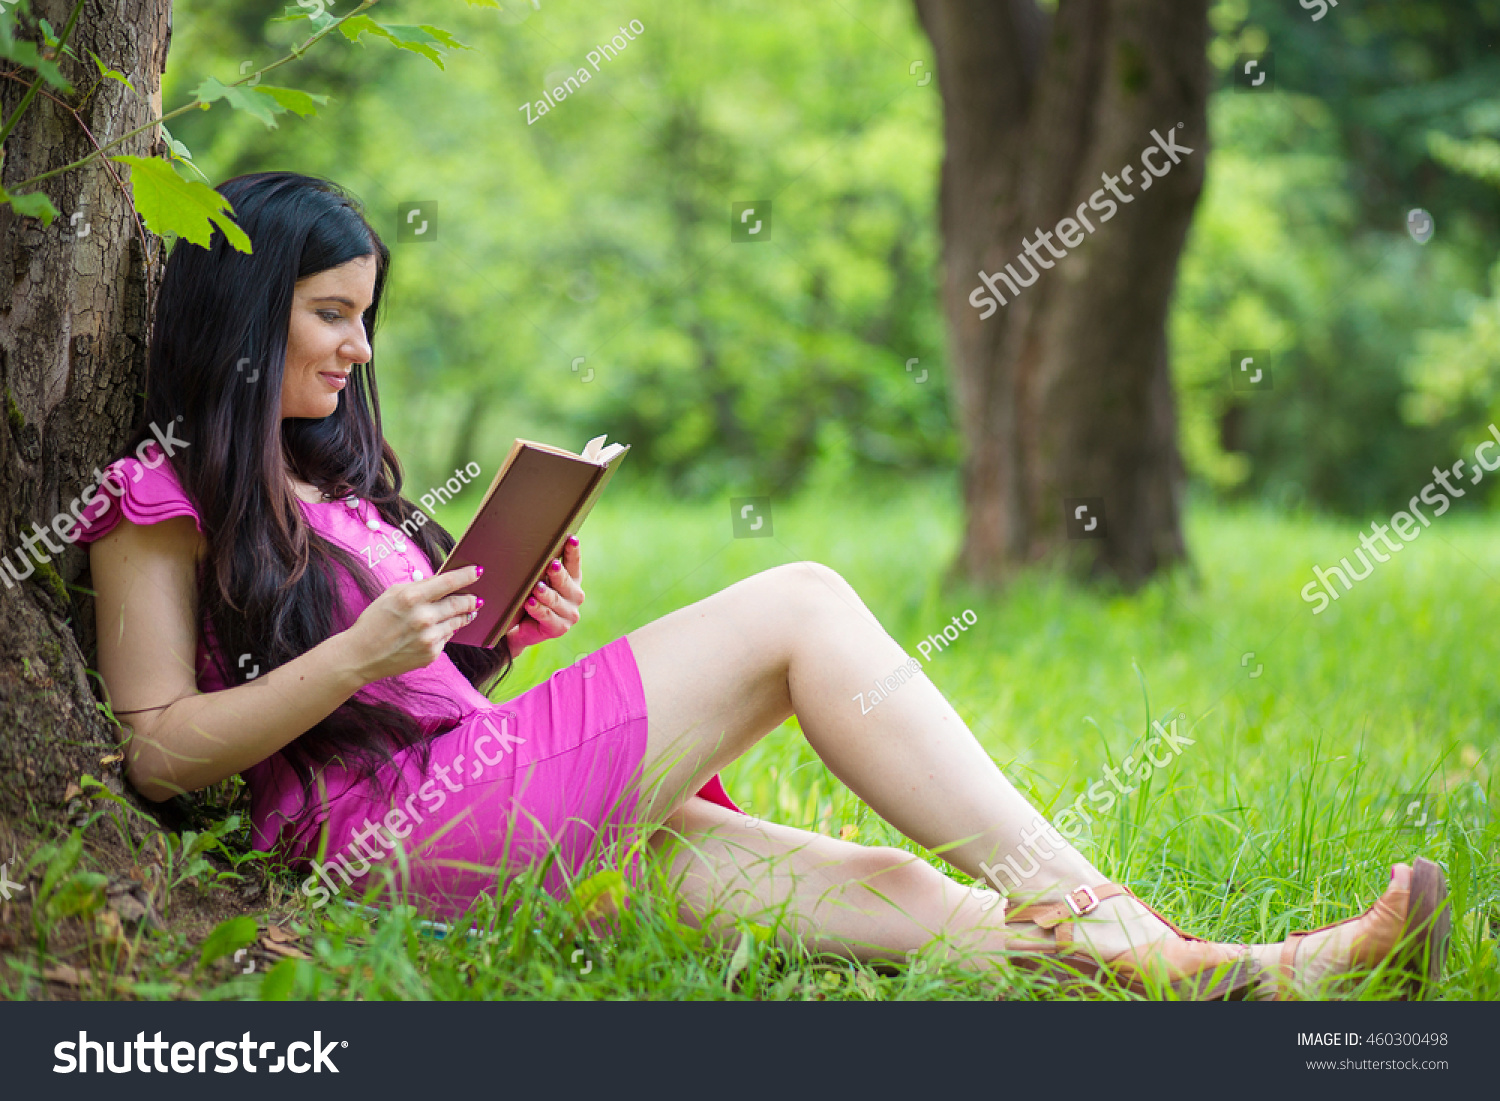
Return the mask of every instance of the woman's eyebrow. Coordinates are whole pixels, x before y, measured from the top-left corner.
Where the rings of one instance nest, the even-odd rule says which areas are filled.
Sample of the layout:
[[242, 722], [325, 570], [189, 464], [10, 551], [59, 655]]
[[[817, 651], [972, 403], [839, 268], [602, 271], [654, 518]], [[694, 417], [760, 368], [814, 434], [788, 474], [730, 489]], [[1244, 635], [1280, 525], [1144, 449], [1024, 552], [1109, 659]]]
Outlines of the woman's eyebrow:
[[351, 308], [355, 307], [355, 303], [351, 300], [340, 296], [322, 296], [317, 298], [311, 299], [312, 302], [336, 302]]

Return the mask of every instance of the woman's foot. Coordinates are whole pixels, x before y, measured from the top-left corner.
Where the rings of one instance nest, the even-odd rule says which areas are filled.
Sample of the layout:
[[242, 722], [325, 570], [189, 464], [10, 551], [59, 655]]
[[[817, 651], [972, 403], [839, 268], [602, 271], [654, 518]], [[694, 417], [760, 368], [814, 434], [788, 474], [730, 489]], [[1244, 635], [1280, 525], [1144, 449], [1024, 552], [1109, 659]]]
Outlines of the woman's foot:
[[1032, 963], [1038, 955], [1089, 976], [1113, 975], [1129, 990], [1147, 996], [1160, 996], [1166, 988], [1183, 1000], [1236, 1000], [1247, 996], [1260, 978], [1260, 969], [1245, 946], [1211, 943], [1182, 932], [1120, 885], [1106, 884], [1079, 888], [1057, 899], [1028, 903], [1005, 915], [1006, 930], [1017, 933], [1007, 948], [1022, 953], [1017, 962]]
[[1338, 987], [1365, 976], [1386, 963], [1386, 974], [1400, 974], [1405, 997], [1420, 997], [1428, 984], [1439, 979], [1445, 959], [1451, 922], [1444, 874], [1435, 863], [1418, 857], [1413, 866], [1395, 864], [1386, 892], [1360, 916], [1314, 930], [1296, 933], [1281, 943], [1250, 946], [1265, 973], [1265, 993], [1278, 997], [1325, 998], [1338, 992]]

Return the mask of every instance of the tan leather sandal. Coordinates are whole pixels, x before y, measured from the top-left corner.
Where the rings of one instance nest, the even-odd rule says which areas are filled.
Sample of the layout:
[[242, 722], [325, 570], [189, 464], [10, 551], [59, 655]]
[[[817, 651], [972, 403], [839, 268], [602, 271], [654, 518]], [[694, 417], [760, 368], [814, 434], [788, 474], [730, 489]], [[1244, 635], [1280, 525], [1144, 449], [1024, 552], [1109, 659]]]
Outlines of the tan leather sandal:
[[1403, 976], [1401, 985], [1404, 999], [1422, 998], [1429, 986], [1441, 977], [1452, 923], [1446, 881], [1439, 865], [1419, 857], [1412, 865], [1407, 889], [1395, 886], [1396, 868], [1392, 868], [1390, 885], [1379, 899], [1361, 915], [1315, 929], [1291, 934], [1283, 943], [1278, 971], [1278, 999], [1285, 999], [1287, 985], [1295, 992], [1306, 984], [1305, 970], [1311, 961], [1298, 962], [1298, 953], [1310, 936], [1344, 926], [1366, 925], [1349, 943], [1348, 967], [1333, 974], [1336, 979], [1346, 977], [1349, 971], [1370, 971], [1389, 959], [1391, 967]]
[[[1092, 887], [1082, 885], [1059, 901], [1028, 904], [1006, 915], [1005, 922], [1029, 922], [1053, 933], [1053, 943], [1032, 949], [1091, 978], [1108, 971], [1134, 993], [1149, 995], [1166, 984], [1183, 1000], [1241, 1000], [1252, 992], [1263, 971], [1249, 955], [1248, 947], [1213, 943], [1185, 933], [1123, 886], [1107, 883]], [[1086, 950], [1077, 951], [1071, 924], [1097, 910], [1103, 900], [1122, 895], [1132, 897], [1171, 929], [1178, 939], [1164, 939], [1124, 951], [1106, 960], [1100, 960]]]

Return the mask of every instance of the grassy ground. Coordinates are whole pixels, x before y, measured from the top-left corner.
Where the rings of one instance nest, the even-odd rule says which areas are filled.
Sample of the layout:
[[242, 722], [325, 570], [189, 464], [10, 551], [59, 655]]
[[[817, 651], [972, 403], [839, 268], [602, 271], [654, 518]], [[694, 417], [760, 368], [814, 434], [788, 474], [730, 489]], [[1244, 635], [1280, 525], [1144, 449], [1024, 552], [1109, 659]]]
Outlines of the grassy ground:
[[[990, 752], [1042, 809], [1061, 810], [1143, 742], [1153, 720], [1177, 726], [1193, 743], [1085, 835], [1081, 845], [1110, 878], [1126, 883], [1191, 932], [1221, 940], [1268, 940], [1360, 912], [1384, 887], [1391, 863], [1424, 854], [1448, 870], [1457, 917], [1442, 998], [1500, 998], [1500, 894], [1494, 776], [1500, 698], [1490, 674], [1500, 531], [1495, 520], [1450, 513], [1319, 616], [1298, 596], [1315, 563], [1330, 566], [1356, 545], [1358, 524], [1196, 507], [1188, 528], [1195, 566], [1132, 596], [1081, 592], [1043, 574], [1028, 577], [997, 598], [941, 587], [956, 542], [958, 513], [944, 487], [910, 485], [858, 498], [824, 493], [775, 505], [772, 538], [732, 540], [727, 501], [705, 506], [612, 492], [585, 528], [586, 619], [567, 638], [527, 653], [497, 695], [509, 697], [637, 625], [779, 562], [813, 558], [839, 569], [907, 650], [969, 608], [978, 622], [924, 666]], [[996, 993], [934, 958], [893, 973], [773, 949], [767, 927], [747, 925], [726, 945], [704, 945], [658, 893], [632, 897], [615, 938], [574, 937], [574, 913], [518, 879], [504, 902], [478, 908], [478, 934], [435, 937], [402, 908], [371, 920], [337, 906], [308, 910], [285, 876], [273, 880], [258, 917], [220, 924], [214, 944], [189, 933], [135, 935], [129, 959], [98, 936], [72, 942], [70, 962], [16, 949], [0, 972], [0, 989], [14, 997], [47, 996], [38, 976], [47, 965], [91, 966], [98, 982], [79, 985], [82, 996], [517, 998], [938, 998]], [[735, 801], [761, 817], [870, 843], [910, 846], [837, 782], [788, 723], [723, 774]], [[1014, 976], [1008, 997], [1055, 996], [1056, 990]], [[212, 869], [181, 888], [211, 897]], [[612, 887], [608, 874], [587, 884], [589, 894]]]

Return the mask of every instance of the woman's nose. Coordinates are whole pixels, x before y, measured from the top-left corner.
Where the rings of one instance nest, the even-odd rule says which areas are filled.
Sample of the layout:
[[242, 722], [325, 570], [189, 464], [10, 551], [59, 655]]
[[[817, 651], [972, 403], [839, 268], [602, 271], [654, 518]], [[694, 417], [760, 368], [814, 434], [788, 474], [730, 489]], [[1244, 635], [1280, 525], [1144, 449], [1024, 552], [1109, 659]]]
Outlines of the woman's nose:
[[345, 357], [354, 363], [364, 363], [370, 360], [372, 353], [370, 345], [361, 322], [359, 335], [346, 342], [341, 350]]

